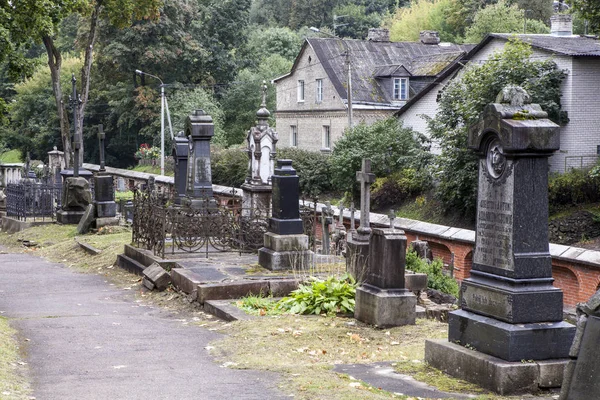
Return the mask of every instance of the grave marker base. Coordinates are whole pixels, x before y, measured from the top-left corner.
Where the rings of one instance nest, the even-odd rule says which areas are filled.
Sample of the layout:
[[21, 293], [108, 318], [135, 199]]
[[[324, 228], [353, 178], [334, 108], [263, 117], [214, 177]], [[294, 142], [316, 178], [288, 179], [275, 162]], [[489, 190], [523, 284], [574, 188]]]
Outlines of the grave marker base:
[[407, 289], [381, 289], [368, 284], [364, 284], [356, 289], [355, 312], [355, 318], [360, 321], [382, 328], [415, 324], [416, 318], [416, 309], [417, 299], [415, 295]]

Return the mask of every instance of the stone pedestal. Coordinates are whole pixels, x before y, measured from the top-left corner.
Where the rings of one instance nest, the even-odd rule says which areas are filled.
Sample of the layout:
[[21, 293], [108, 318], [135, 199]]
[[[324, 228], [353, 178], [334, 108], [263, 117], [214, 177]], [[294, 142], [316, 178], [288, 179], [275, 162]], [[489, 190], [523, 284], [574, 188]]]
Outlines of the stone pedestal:
[[57, 222], [64, 224], [78, 224], [85, 213], [88, 206], [91, 202], [91, 194], [89, 188], [89, 181], [84, 177], [92, 177], [92, 172], [85, 170], [79, 170], [80, 174], [84, 171], [88, 174], [83, 174], [79, 177], [73, 177], [73, 170], [64, 170], [60, 173], [64, 177], [63, 184], [63, 189], [61, 201], [61, 210], [57, 211]]
[[241, 186], [243, 192], [242, 201], [242, 216], [246, 217], [258, 212], [263, 216], [266, 211], [270, 217], [272, 190], [271, 185], [261, 185], [245, 183]]
[[269, 220], [268, 232], [264, 236], [264, 247], [259, 249], [259, 265], [270, 270], [305, 269], [313, 265], [313, 252], [309, 250], [308, 236], [303, 233], [303, 226], [299, 211], [299, 179], [292, 166], [292, 160], [278, 160], [276, 169], [272, 179], [273, 190], [272, 205], [272, 216]]
[[[526, 94], [521, 88], [509, 87], [500, 96], [514, 95], [511, 104], [492, 104], [487, 106], [478, 123], [469, 130], [469, 147], [479, 153], [479, 171], [476, 236], [471, 277], [461, 283], [460, 303], [461, 309], [449, 314], [449, 341], [508, 362], [519, 363], [523, 360], [545, 360], [567, 358], [576, 327], [562, 321], [563, 301], [562, 291], [552, 285], [552, 268], [548, 240], [548, 169], [547, 158], [559, 148], [559, 127], [547, 119], [539, 105], [518, 103]], [[435, 357], [426, 353], [426, 358], [433, 367], [442, 367]], [[452, 367], [457, 370], [469, 367], [459, 363]], [[487, 387], [496, 391], [493, 383]]]
[[303, 234], [283, 235], [267, 232], [264, 236], [264, 247], [259, 250], [259, 265], [270, 270], [297, 270], [308, 269], [312, 266], [313, 260], [313, 252], [308, 250], [309, 248], [308, 236]]
[[346, 243], [346, 266], [347, 272], [351, 274], [355, 278], [357, 282], [362, 283], [364, 280], [368, 272], [369, 260], [369, 241], [358, 240], [353, 237], [356, 235], [350, 235]]
[[364, 283], [356, 290], [355, 311], [355, 318], [363, 322], [371, 324], [381, 328], [411, 324], [415, 324], [416, 316], [416, 306], [417, 300], [414, 294], [405, 288], [405, 273], [406, 237], [403, 230], [389, 229], [373, 229], [371, 236], [369, 248], [369, 267]]
[[175, 204], [181, 204], [182, 199], [186, 196], [186, 187], [188, 166], [189, 148], [189, 143], [183, 132], [180, 132], [174, 139], [172, 155], [174, 159], [174, 188], [177, 194], [174, 199]]

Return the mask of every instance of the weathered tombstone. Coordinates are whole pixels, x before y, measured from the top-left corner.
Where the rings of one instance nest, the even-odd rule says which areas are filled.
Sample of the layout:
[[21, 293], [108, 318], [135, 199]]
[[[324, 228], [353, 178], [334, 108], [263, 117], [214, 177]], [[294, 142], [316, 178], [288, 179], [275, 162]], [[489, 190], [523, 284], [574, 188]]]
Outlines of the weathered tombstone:
[[72, 78], [72, 89], [73, 93], [70, 97], [70, 104], [73, 110], [73, 145], [74, 151], [73, 164], [73, 168], [62, 170], [60, 173], [63, 178], [63, 188], [61, 208], [57, 213], [57, 222], [64, 224], [78, 224], [80, 220], [91, 201], [91, 195], [88, 181], [92, 176], [91, 172], [82, 168], [80, 164], [80, 158], [79, 154], [81, 146], [81, 139], [78, 122], [78, 105], [80, 101], [76, 87], [76, 80], [73, 73]]
[[125, 181], [125, 179], [121, 177], [117, 177], [117, 191], [122, 192], [126, 191], [127, 189]]
[[266, 93], [267, 87], [265, 82], [263, 82], [262, 91], [262, 101], [260, 109], [256, 112], [257, 120], [257, 125], [249, 130], [247, 134], [248, 174], [245, 182], [242, 186], [243, 193], [242, 204], [243, 209], [241, 213], [245, 216], [251, 214], [253, 210], [257, 209], [266, 210], [270, 208], [272, 192], [271, 177], [274, 172], [274, 163], [276, 152], [276, 144], [278, 141], [278, 133], [268, 125], [268, 120], [270, 113], [266, 107]]
[[303, 234], [303, 225], [299, 210], [299, 178], [292, 166], [292, 160], [277, 160], [277, 167], [272, 178], [273, 191], [272, 204], [272, 216], [269, 220], [268, 232], [264, 234], [264, 247], [259, 249], [259, 264], [263, 267], [271, 270], [308, 269], [312, 264], [313, 253], [309, 249], [308, 235]]
[[[370, 186], [375, 180], [375, 176], [371, 171], [371, 161], [363, 158], [361, 171], [356, 172], [357, 181], [361, 183], [361, 202], [360, 225], [357, 231], [352, 233], [351, 237], [347, 240], [346, 263], [346, 267], [348, 272], [353, 275], [358, 282], [362, 281], [367, 272], [369, 265], [369, 239], [371, 231], [370, 224]], [[352, 216], [352, 226], [355, 220]]]
[[61, 177], [60, 173], [66, 166], [66, 164], [64, 152], [58, 150], [56, 146], [54, 146], [53, 150], [48, 153], [48, 165], [50, 173], [52, 183], [56, 184], [61, 183]]
[[100, 167], [99, 171], [94, 177], [94, 189], [95, 197], [94, 201], [96, 218], [96, 227], [112, 225], [118, 225], [118, 220], [116, 217], [116, 205], [114, 191], [114, 184], [112, 175], [106, 174], [105, 163], [105, 134], [103, 131], [103, 125], [99, 125], [98, 130], [100, 161]]
[[350, 218], [351, 222], [350, 223], [350, 237], [354, 234], [356, 233], [355, 218], [355, 214], [356, 208], [355, 210], [354, 202], [351, 202], [350, 211]]
[[322, 207], [321, 214], [322, 238], [322, 249], [321, 254], [326, 255], [330, 255], [330, 248], [331, 244], [330, 239], [331, 231], [330, 233], [330, 228], [333, 223], [333, 218], [334, 214], [333, 210], [329, 201], [327, 201], [325, 206]]
[[559, 400], [583, 400], [600, 398], [600, 355], [598, 351], [598, 343], [600, 343], [600, 291], [598, 291], [585, 303], [577, 304], [577, 327], [576, 334], [569, 353], [570, 360], [565, 369]]
[[355, 309], [355, 318], [363, 322], [382, 328], [405, 325], [414, 324], [416, 319], [416, 296], [405, 287], [406, 244], [407, 240], [404, 231], [395, 229], [381, 229], [377, 228], [372, 230], [369, 248], [369, 267], [362, 283], [356, 290]]
[[[525, 104], [517, 100], [524, 97], [520, 87], [503, 91], [517, 94], [510, 98], [511, 104], [491, 104], [486, 107], [478, 123], [469, 129], [469, 148], [479, 153], [479, 182], [477, 211], [476, 238], [471, 275], [461, 283], [460, 309], [449, 314], [449, 329], [448, 342], [426, 341], [426, 360], [430, 365], [503, 394], [527, 391], [540, 382], [552, 382], [559, 386], [562, 378], [551, 373], [562, 374], [561, 360], [557, 368], [529, 368], [520, 360], [537, 360], [566, 359], [576, 328], [562, 320], [563, 312], [563, 298], [561, 290], [553, 286], [552, 269], [548, 238], [548, 157], [559, 148], [559, 126], [547, 119], [547, 115], [538, 104]], [[473, 370], [483, 357], [487, 371]], [[476, 350], [464, 354], [457, 344]]]
[[210, 162], [210, 141], [214, 135], [214, 124], [211, 116], [206, 114], [203, 110], [196, 110], [186, 119], [186, 133], [188, 137], [189, 152], [188, 167], [186, 190], [186, 197], [182, 200], [182, 204], [197, 209], [209, 207], [216, 207], [216, 202], [213, 196], [211, 167]]
[[172, 152], [174, 161], [174, 186], [177, 194], [175, 198], [175, 204], [181, 204], [181, 200], [186, 196], [186, 187], [188, 166], [189, 148], [189, 140], [185, 136], [184, 132], [180, 131], [174, 139], [173, 148]]

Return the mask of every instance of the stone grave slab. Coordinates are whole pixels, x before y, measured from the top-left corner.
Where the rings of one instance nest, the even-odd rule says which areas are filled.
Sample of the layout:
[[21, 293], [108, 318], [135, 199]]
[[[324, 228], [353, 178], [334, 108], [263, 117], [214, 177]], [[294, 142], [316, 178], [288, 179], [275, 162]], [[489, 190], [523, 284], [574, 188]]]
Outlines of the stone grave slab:
[[193, 267], [188, 269], [195, 274], [195, 278], [201, 282], [219, 282], [229, 278], [229, 275], [222, 272], [217, 268], [211, 267]]
[[591, 316], [588, 319], [582, 339], [576, 365], [573, 374], [568, 394], [566, 398], [570, 400], [579, 400], [596, 399], [600, 398], [600, 360], [598, 346], [600, 342], [600, 318]]

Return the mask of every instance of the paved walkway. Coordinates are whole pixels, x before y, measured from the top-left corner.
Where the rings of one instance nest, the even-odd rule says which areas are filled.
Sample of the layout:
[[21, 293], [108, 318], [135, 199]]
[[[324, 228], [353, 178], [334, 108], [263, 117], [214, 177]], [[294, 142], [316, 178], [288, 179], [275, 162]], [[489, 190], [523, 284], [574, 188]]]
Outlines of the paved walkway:
[[133, 294], [110, 285], [99, 275], [77, 273], [59, 264], [53, 264], [27, 254], [0, 254], [0, 310], [28, 341], [24, 342], [27, 361], [31, 370], [34, 394], [37, 400], [56, 399], [98, 400], [119, 399], [280, 399], [289, 397], [277, 389], [277, 376], [271, 373], [223, 368], [213, 361], [204, 347], [211, 341], [217, 339], [220, 335], [199, 327], [184, 325], [177, 317], [162, 309], [144, 306], [135, 302]]

